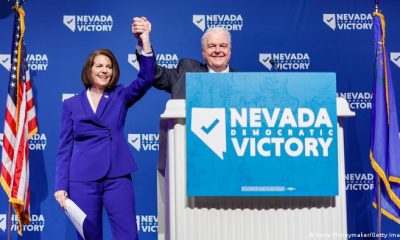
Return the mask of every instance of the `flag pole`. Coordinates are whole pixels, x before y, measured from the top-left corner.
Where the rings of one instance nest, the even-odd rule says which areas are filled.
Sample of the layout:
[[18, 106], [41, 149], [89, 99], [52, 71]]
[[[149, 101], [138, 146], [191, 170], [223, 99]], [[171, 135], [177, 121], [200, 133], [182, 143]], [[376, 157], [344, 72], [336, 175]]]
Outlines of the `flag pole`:
[[[10, 201], [8, 204], [8, 209], [7, 226], [7, 240], [11, 240], [12, 222], [12, 205]], [[20, 1], [22, 0], [16, 0], [15, 4], [13, 8], [14, 10], [20, 7]]]
[[[380, 237], [381, 229], [381, 224], [382, 218], [381, 207], [381, 180], [379, 175], [377, 174], [376, 174], [378, 179], [377, 180], [378, 192], [377, 190], [378, 196], [377, 195], [378, 205], [377, 207], [378, 209], [377, 223], [377, 227], [378, 239], [381, 240], [381, 235]], [[378, 13], [379, 13], [379, 0], [375, 0], [375, 12]], [[384, 41], [383, 44], [385, 44]]]
[[[11, 207], [11, 203], [9, 202], [8, 206], [8, 210], [7, 227], [7, 239], [10, 240], [11, 240], [11, 221], [12, 223], [11, 218], [12, 212]], [[16, 0], [15, 7], [18, 7], [19, 1], [20, 0]]]
[[[8, 204], [8, 210], [7, 227], [7, 240], [11, 240], [11, 232], [12, 216], [12, 205], [10, 201]], [[19, 1], [21, 0], [16, 0], [15, 4], [13, 8], [13, 9], [17, 9], [19, 6]]]
[[[377, 221], [377, 227], [378, 239], [381, 240], [381, 226], [382, 216], [381, 207], [382, 209], [381, 202], [381, 180], [379, 175], [377, 174], [376, 173], [377, 181], [378, 190], [377, 192], [378, 196], [377, 197], [378, 204], [377, 208], [378, 212]], [[379, 13], [379, 0], [375, 0], [375, 13]], [[382, 44], [384, 45], [385, 43], [383, 40]]]
[[[8, 204], [8, 210], [7, 227], [7, 240], [11, 240], [11, 226], [12, 220], [11, 222], [12, 216], [12, 205], [10, 201]], [[19, 0], [16, 0], [15, 4], [16, 5], [12, 8], [15, 9], [19, 7]]]
[[381, 180], [379, 176], [376, 177], [378, 178], [377, 180], [378, 192], [377, 190], [378, 195], [378, 199], [377, 197], [378, 203], [378, 212], [377, 227], [378, 239], [381, 240], [381, 223], [382, 219], [381, 206]]
[[11, 222], [12, 224], [11, 218], [12, 212], [11, 208], [11, 204], [9, 201], [8, 207], [8, 211], [7, 226], [7, 240], [11, 240]]

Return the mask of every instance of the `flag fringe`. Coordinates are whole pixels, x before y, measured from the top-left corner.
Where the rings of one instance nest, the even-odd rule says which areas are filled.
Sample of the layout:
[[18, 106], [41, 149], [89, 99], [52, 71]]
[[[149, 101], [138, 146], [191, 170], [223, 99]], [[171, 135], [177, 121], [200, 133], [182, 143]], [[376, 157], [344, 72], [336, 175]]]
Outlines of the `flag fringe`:
[[391, 200], [395, 203], [398, 208], [400, 208], [400, 200], [391, 188], [389, 179], [390, 177], [388, 178], [383, 170], [375, 160], [373, 154], [371, 150], [370, 152], [370, 156], [371, 164], [373, 168], [383, 182]]
[[[381, 206], [380, 210], [381, 208], [381, 213], [390, 219], [399, 224], [400, 224], [400, 218], [397, 218], [397, 217], [393, 215], [389, 212], [383, 208]], [[378, 209], [378, 205], [374, 202], [373, 203], [373, 207], [377, 209]]]

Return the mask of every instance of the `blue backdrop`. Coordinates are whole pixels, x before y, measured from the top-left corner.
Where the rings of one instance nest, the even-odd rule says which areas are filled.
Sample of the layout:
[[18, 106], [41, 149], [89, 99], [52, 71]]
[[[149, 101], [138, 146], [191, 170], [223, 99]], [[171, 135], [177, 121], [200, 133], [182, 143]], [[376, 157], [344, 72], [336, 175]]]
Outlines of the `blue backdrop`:
[[[370, 117], [374, 63], [372, 19], [374, 0], [288, 0], [272, 1], [218, 0], [188, 1], [178, 0], [118, 1], [94, 0], [79, 1], [63, 0], [28, 0], [24, 5], [26, 13], [26, 40], [39, 124], [39, 131], [30, 142], [31, 200], [32, 223], [25, 228], [23, 239], [73, 239], [75, 235], [73, 228], [53, 198], [54, 188], [55, 157], [59, 134], [61, 105], [63, 97], [80, 92], [82, 88], [80, 73], [83, 62], [92, 50], [100, 48], [110, 48], [119, 60], [121, 71], [121, 82], [125, 85], [136, 77], [134, 50], [136, 42], [130, 31], [131, 19], [136, 16], [147, 16], [153, 25], [151, 39], [159, 64], [169, 67], [175, 66], [180, 58], [189, 57], [201, 60], [200, 41], [203, 30], [213, 25], [222, 25], [231, 30], [233, 47], [231, 66], [245, 72], [261, 72], [278, 71], [267, 64], [271, 57], [281, 71], [322, 72], [337, 72], [337, 94], [347, 99], [357, 116], [345, 121], [346, 176], [348, 233], [371, 233], [376, 231], [376, 211], [372, 207], [371, 201], [374, 178], [369, 159]], [[147, 95], [129, 111], [126, 127], [126, 135], [130, 140], [132, 152], [138, 160], [139, 170], [133, 174], [137, 198], [138, 222], [141, 240], [155, 240], [157, 235], [156, 186], [156, 166], [158, 150], [158, 128], [159, 116], [169, 98], [167, 93], [152, 88]], [[10, 60], [13, 16], [8, 9], [7, 0], [1, 0], [0, 12], [0, 120], [4, 120], [4, 111], [9, 73], [6, 67]], [[381, 0], [381, 7], [387, 21], [387, 49], [391, 57], [393, 80], [400, 78], [400, 13], [400, 0]], [[0, 239], [6, 239], [4, 225], [8, 206], [5, 194], [0, 192]], [[382, 232], [400, 234], [399, 225], [383, 217]], [[105, 227], [105, 239], [110, 239], [109, 229]], [[15, 231], [16, 221], [13, 221], [13, 239], [17, 238]], [[394, 81], [396, 89], [400, 89], [398, 81]], [[4, 122], [0, 121], [0, 132]]]

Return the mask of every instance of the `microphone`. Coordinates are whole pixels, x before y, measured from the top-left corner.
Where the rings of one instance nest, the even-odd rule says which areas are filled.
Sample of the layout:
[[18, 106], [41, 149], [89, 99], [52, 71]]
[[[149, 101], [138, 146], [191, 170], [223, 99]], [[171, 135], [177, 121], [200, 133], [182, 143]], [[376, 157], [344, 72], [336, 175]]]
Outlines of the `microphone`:
[[272, 59], [270, 59], [269, 62], [271, 65], [275, 70], [279, 70], [277, 66], [275, 61]]

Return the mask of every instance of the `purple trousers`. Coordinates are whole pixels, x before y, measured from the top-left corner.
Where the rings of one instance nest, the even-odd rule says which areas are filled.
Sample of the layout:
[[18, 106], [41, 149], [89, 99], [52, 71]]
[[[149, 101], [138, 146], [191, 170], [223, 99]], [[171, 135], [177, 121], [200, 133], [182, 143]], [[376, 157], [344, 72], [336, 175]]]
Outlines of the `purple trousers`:
[[[87, 215], [83, 225], [85, 240], [102, 240], [103, 238], [102, 218], [103, 206], [105, 209], [110, 223], [113, 240], [138, 240], [138, 235], [137, 230], [136, 219], [135, 200], [134, 191], [130, 175], [120, 177], [111, 179], [107, 178], [92, 182], [69, 182], [69, 196]], [[77, 233], [79, 240], [83, 239]]]

